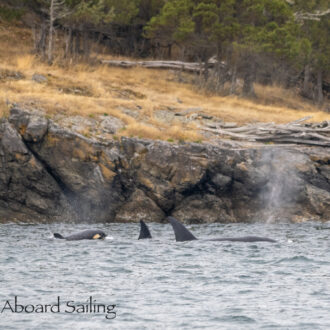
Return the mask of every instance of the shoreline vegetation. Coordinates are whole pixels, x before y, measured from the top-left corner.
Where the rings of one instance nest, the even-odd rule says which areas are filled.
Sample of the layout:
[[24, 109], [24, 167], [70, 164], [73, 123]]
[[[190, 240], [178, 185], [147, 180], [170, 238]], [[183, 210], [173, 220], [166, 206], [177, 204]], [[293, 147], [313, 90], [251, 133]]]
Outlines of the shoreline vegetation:
[[[67, 32], [57, 25], [53, 36], [52, 63], [35, 50], [33, 29], [21, 20], [8, 23], [0, 18], [0, 158], [0, 222], [9, 220], [47, 222], [57, 221], [90, 222], [133, 222], [141, 220], [162, 222], [169, 214], [183, 221], [199, 223], [264, 221], [269, 222], [286, 219], [297, 222], [313, 219], [323, 221], [330, 220], [330, 192], [329, 127], [328, 98], [324, 98], [322, 107], [299, 95], [299, 87], [285, 88], [281, 85], [253, 82], [254, 97], [242, 97], [245, 83], [244, 78], [239, 75], [235, 78], [237, 94], [229, 95], [232, 84], [225, 81], [221, 94], [212, 90], [203, 83], [209, 80], [203, 75], [138, 67], [123, 68], [100, 64], [100, 60], [139, 60], [131, 57], [112, 55], [106, 45], [89, 40], [90, 50], [87, 59], [84, 52], [65, 59], [63, 44]], [[247, 141], [233, 141], [242, 136], [249, 136]], [[297, 146], [295, 140], [302, 137], [306, 141]]]
[[[87, 117], [92, 118], [98, 115], [109, 115], [117, 118], [124, 123], [120, 136], [134, 136], [142, 138], [183, 140], [196, 141], [205, 139], [199, 133], [196, 125], [175, 120], [175, 124], [168, 123], [167, 119], [177, 113], [192, 110], [214, 117], [225, 122], [234, 122], [238, 124], [265, 122], [285, 123], [311, 115], [311, 122], [320, 122], [329, 119], [329, 114], [295, 96], [292, 91], [279, 88], [275, 86], [270, 87], [256, 86], [258, 98], [254, 101], [234, 96], [223, 97], [214, 95], [209, 95], [197, 90], [192, 84], [178, 82], [177, 73], [160, 70], [151, 70], [140, 68], [127, 69], [108, 67], [108, 65], [79, 63], [69, 67], [55, 64], [48, 66], [31, 54], [31, 49], [27, 48], [25, 53], [21, 51], [3, 58], [0, 68], [0, 81], [1, 113], [5, 116], [11, 104], [19, 104], [23, 107], [43, 110], [48, 116], [52, 117], [58, 114]], [[17, 29], [23, 36], [17, 33], [18, 38], [22, 40], [29, 31]], [[82, 127], [81, 134], [88, 134], [88, 128], [86, 133]], [[4, 50], [11, 51], [10, 44]]]
[[[52, 120], [58, 116], [78, 116], [90, 119], [99, 116], [110, 116], [120, 121], [120, 128], [113, 137], [118, 139], [122, 136], [164, 140], [171, 142], [179, 141], [204, 142], [210, 141], [207, 135], [199, 133], [199, 120], [190, 120], [191, 115], [197, 114], [215, 121], [234, 123], [238, 125], [273, 122], [277, 124], [287, 123], [306, 117], [311, 117], [310, 122], [320, 122], [329, 120], [329, 113], [323, 110], [327, 107], [327, 98], [322, 109], [316, 106], [310, 101], [298, 95], [295, 88], [287, 89], [274, 85], [265, 86], [255, 83], [255, 98], [244, 98], [238, 95], [218, 95], [195, 84], [198, 75], [168, 70], [151, 70], [139, 67], [126, 69], [101, 64], [100, 61], [112, 59], [119, 60], [128, 58], [109, 55], [105, 49], [99, 45], [92, 46], [88, 61], [81, 57], [77, 60], [63, 59], [62, 49], [58, 47], [58, 51], [54, 53], [54, 59], [51, 66], [34, 53], [33, 42], [33, 31], [20, 22], [0, 22], [0, 43], [2, 50], [0, 57], [0, 116], [7, 116], [10, 108], [16, 104], [23, 108], [40, 110]], [[62, 44], [64, 36], [59, 31], [53, 43]], [[80, 133], [87, 137], [91, 135], [88, 127], [81, 127]], [[238, 78], [238, 85], [242, 83]]]

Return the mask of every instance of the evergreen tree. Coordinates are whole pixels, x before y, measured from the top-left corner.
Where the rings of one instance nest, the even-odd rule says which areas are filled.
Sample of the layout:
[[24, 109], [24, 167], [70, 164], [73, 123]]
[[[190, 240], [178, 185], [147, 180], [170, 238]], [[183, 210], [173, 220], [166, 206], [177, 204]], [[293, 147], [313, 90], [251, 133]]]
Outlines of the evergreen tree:
[[[303, 95], [309, 97], [313, 97], [316, 103], [321, 104], [323, 103], [323, 77], [329, 75], [330, 71], [330, 39], [329, 35], [330, 27], [330, 13], [329, 2], [325, 0], [313, 0], [309, 1], [303, 0], [298, 0], [293, 3], [292, 7], [295, 13], [296, 19], [300, 26], [300, 38], [306, 43], [304, 62], [304, 80], [302, 92]], [[316, 83], [312, 84], [311, 82], [313, 76]], [[314, 88], [310, 87], [314, 84]]]
[[[196, 1], [190, 0], [169, 0], [164, 6], [159, 15], [152, 18], [146, 29], [146, 36], [153, 38], [176, 43], [193, 49], [194, 54], [199, 56], [204, 63], [212, 53], [217, 52], [219, 62], [223, 57], [227, 57], [227, 63], [232, 66], [232, 73], [236, 72], [238, 67], [244, 81], [243, 94], [247, 96], [254, 96], [253, 84], [255, 80], [257, 67], [257, 56], [264, 51], [279, 53], [291, 52], [294, 39], [291, 32], [289, 22], [293, 22], [293, 15], [287, 3], [282, 0], [225, 0], [221, 1], [213, 0]], [[275, 34], [279, 35], [282, 30], [283, 38], [281, 45], [277, 44], [280, 48], [271, 47], [271, 42]]]
[[63, 22], [68, 28], [68, 33], [66, 45], [66, 55], [73, 52], [73, 30], [76, 30], [76, 35], [75, 52], [80, 53], [80, 41], [82, 36], [83, 53], [86, 59], [89, 57], [90, 52], [89, 31], [97, 26], [111, 22], [114, 17], [114, 11], [111, 0], [65, 0], [70, 10], [70, 15], [67, 16]]

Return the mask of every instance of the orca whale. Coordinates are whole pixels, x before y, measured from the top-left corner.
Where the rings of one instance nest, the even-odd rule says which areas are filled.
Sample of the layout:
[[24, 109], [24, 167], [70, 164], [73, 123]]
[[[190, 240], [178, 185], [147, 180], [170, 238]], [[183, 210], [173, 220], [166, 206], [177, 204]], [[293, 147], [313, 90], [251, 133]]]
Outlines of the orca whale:
[[[176, 241], [181, 242], [186, 241], [197, 240], [197, 239], [186, 227], [173, 217], [168, 217], [168, 218], [173, 228], [175, 235]], [[257, 242], [261, 241], [270, 242], [277, 242], [274, 240], [269, 238], [253, 236], [244, 236], [246, 237], [228, 238], [221, 238], [207, 239], [207, 241], [222, 241], [243, 242]]]
[[142, 239], [147, 239], [152, 238], [151, 234], [148, 227], [143, 220], [140, 220], [140, 233], [138, 238], [139, 240]]
[[99, 230], [86, 230], [79, 232], [65, 237], [58, 233], [54, 233], [54, 237], [58, 239], [64, 239], [72, 241], [72, 240], [97, 239], [103, 239], [107, 236], [106, 235], [103, 231]]

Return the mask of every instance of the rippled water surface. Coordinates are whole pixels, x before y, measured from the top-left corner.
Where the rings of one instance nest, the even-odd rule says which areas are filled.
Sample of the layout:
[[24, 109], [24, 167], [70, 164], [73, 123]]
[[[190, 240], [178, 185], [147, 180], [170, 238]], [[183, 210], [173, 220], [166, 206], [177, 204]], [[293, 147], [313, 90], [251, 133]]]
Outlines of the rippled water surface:
[[[198, 238], [253, 235], [272, 237], [279, 241], [274, 244], [265, 242], [251, 243], [196, 241], [180, 243], [175, 242], [172, 228], [167, 224], [149, 224], [153, 239], [138, 241], [139, 224], [110, 224], [94, 226], [105, 231], [112, 238], [102, 241], [67, 241], [52, 239], [52, 232], [67, 234], [92, 227], [85, 224], [20, 225], [14, 224], [0, 225], [0, 254], [1, 258], [0, 289], [0, 313], [8, 299], [12, 305], [16, 295], [19, 304], [54, 304], [60, 296], [60, 313], [13, 313], [7, 309], [0, 314], [0, 329], [120, 329], [330, 329], [330, 224], [309, 222], [301, 224], [280, 223], [276, 224], [231, 224], [193, 225], [189, 226]], [[98, 303], [115, 304], [116, 318], [108, 321], [103, 313], [65, 313], [67, 301], [73, 301], [75, 305], [86, 304], [90, 296]]]

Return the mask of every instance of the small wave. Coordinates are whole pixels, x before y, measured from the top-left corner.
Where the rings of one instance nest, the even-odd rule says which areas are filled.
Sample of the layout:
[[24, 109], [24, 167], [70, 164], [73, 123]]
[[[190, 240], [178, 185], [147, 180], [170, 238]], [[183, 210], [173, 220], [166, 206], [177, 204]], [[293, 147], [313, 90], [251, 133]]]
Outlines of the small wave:
[[330, 227], [316, 226], [315, 229], [318, 230], [330, 230]]
[[250, 323], [255, 323], [256, 321], [256, 320], [250, 317], [243, 315], [230, 315], [223, 318], [222, 317], [222, 321], [228, 322], [232, 322], [245, 323], [243, 324]]
[[316, 260], [308, 258], [304, 256], [293, 256], [295, 257], [287, 258], [283, 258], [275, 262], [275, 264], [285, 263], [300, 262], [315, 262]]
[[247, 290], [242, 290], [238, 291], [238, 294], [241, 294], [239, 295], [244, 294], [248, 294], [253, 293], [256, 291], [251, 289], [245, 289]]

